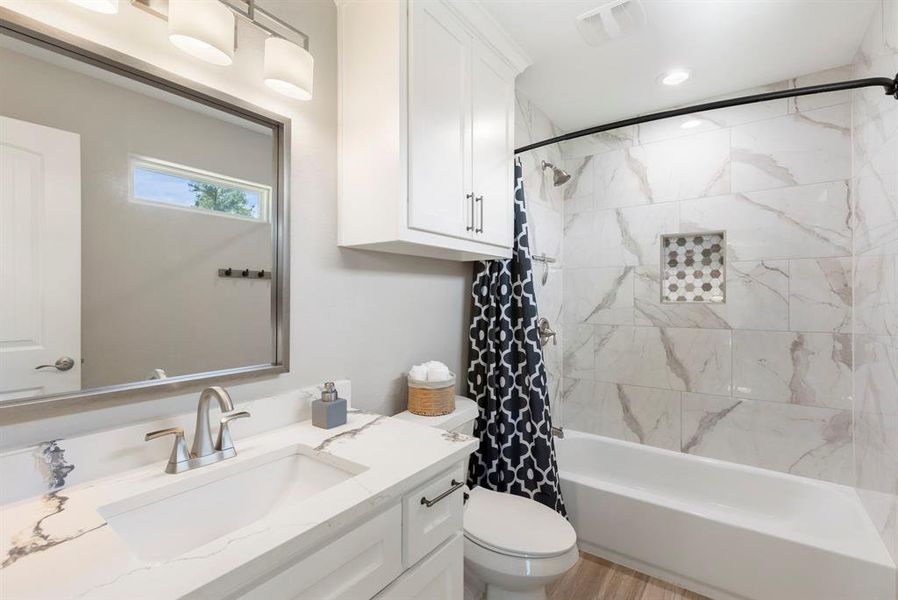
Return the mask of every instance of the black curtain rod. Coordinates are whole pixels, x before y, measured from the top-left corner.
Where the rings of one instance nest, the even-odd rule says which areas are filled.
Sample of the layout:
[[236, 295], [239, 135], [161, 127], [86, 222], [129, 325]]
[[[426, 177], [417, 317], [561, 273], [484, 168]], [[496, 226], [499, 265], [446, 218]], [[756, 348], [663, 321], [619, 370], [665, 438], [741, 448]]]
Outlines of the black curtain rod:
[[722, 100], [654, 113], [613, 122], [565, 134], [524, 146], [515, 150], [515, 155], [541, 147], [618, 128], [700, 112], [779, 99], [868, 87], [883, 87], [887, 95], [891, 95], [898, 99], [898, 74], [893, 80], [885, 77], [860, 79], [805, 87]]

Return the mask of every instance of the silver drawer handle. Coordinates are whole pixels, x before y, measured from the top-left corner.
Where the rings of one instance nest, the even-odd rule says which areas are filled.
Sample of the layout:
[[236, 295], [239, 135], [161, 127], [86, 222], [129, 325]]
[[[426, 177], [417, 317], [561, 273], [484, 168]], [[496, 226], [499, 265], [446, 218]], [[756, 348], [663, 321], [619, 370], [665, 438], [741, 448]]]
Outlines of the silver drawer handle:
[[448, 496], [465, 485], [463, 482], [458, 482], [454, 479], [452, 479], [451, 482], [452, 487], [447, 490], [432, 500], [429, 500], [425, 497], [421, 497], [420, 504], [424, 505], [429, 508]]

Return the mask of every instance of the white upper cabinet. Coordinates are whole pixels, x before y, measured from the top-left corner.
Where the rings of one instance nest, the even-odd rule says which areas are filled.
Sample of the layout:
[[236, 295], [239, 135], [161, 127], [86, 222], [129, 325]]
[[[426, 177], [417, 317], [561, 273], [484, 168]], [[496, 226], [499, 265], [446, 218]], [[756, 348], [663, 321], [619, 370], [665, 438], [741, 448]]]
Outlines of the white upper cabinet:
[[411, 51], [409, 55], [409, 196], [409, 226], [417, 229], [459, 237], [469, 237], [470, 219], [464, 199], [471, 189], [471, 158], [469, 149], [471, 141], [471, 84], [470, 80], [471, 36], [442, 2], [427, 2], [412, 5], [409, 33]]
[[514, 80], [509, 81], [508, 69], [493, 51], [481, 42], [475, 41], [472, 54], [472, 146], [473, 190], [475, 203], [475, 239], [488, 243], [503, 246], [510, 246], [513, 234], [513, 196], [514, 192], [513, 171], [513, 159], [509, 159], [509, 148], [513, 154], [514, 134]]
[[513, 238], [514, 79], [530, 62], [477, 3], [424, 0], [368, 2], [364, 0], [337, 0], [339, 25], [340, 107], [339, 242], [341, 246], [461, 260], [510, 257]]

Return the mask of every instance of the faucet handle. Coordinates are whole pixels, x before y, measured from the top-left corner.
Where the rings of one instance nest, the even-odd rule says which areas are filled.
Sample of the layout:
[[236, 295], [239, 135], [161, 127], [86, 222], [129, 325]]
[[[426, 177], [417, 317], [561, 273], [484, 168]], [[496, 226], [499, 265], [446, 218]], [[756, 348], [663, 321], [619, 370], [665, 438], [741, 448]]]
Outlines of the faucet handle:
[[220, 451], [223, 450], [234, 449], [233, 440], [230, 433], [229, 426], [230, 422], [237, 419], [251, 417], [250, 413], [246, 411], [237, 411], [239, 412], [230, 413], [222, 416], [220, 420], [220, 426], [218, 434], [218, 437], [215, 448]]
[[165, 429], [151, 432], [145, 435], [145, 441], [149, 441], [169, 435], [175, 435], [175, 440], [169, 460], [169, 465], [171, 466], [181, 462], [189, 460], [190, 456], [188, 451], [183, 429], [179, 427], [173, 427]]

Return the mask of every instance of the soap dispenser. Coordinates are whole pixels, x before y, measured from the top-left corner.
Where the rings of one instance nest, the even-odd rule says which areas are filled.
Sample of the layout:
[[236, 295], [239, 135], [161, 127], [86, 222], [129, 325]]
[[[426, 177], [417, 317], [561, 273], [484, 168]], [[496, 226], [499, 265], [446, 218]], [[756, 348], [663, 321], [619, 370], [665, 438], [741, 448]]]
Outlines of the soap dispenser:
[[321, 394], [321, 398], [312, 402], [312, 421], [314, 426], [321, 428], [328, 429], [345, 424], [347, 420], [347, 400], [339, 398], [334, 382], [326, 382], [323, 390]]

